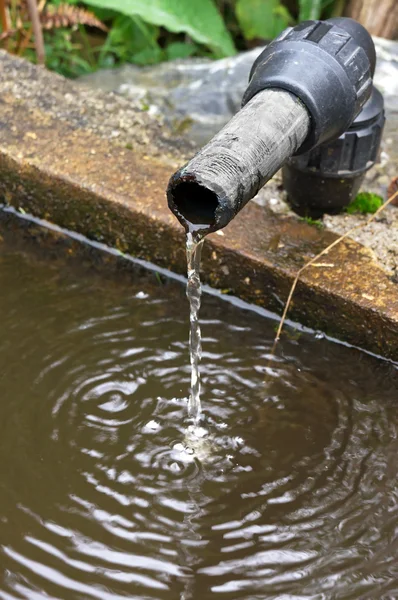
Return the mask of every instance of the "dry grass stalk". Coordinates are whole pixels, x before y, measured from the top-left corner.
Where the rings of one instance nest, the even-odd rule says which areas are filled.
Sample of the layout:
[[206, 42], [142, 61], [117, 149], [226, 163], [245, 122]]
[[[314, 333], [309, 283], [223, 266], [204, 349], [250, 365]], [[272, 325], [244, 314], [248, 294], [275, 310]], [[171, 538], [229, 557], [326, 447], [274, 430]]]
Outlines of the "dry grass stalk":
[[280, 338], [296, 287], [299, 280], [303, 272], [308, 268], [317, 265], [320, 258], [326, 254], [333, 248], [357, 230], [365, 227], [371, 223], [382, 211], [398, 197], [398, 189], [393, 195], [389, 197], [385, 203], [373, 214], [365, 222], [355, 226], [337, 239], [308, 262], [304, 266], [300, 268], [296, 275], [291, 287], [284, 309], [278, 328], [271, 351], [271, 355], [275, 355], [276, 348]]

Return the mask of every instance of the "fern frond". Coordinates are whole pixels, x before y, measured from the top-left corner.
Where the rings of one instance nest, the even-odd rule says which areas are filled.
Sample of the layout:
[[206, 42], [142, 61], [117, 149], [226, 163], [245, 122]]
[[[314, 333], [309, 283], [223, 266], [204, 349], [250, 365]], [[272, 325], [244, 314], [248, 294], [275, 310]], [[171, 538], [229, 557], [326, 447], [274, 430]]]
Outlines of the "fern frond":
[[79, 24], [97, 28], [103, 31], [108, 31], [107, 27], [90, 11], [74, 6], [66, 4], [61, 4], [58, 6], [48, 5], [41, 14], [40, 17], [43, 29], [49, 30], [62, 27], [72, 27]]

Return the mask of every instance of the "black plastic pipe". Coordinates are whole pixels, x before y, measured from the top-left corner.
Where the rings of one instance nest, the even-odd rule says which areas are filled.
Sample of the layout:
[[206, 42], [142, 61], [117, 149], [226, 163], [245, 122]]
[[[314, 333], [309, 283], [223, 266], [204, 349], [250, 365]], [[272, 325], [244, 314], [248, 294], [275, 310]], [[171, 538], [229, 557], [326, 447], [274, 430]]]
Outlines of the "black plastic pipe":
[[224, 227], [275, 173], [280, 167], [302, 144], [306, 138], [310, 127], [310, 117], [304, 105], [292, 94], [283, 90], [264, 90], [258, 94], [241, 110], [230, 121], [187, 165], [175, 174], [170, 181], [168, 189], [168, 198], [169, 206], [186, 228], [192, 227], [202, 229], [208, 233]]
[[351, 19], [338, 18], [327, 21], [308, 21], [286, 30], [275, 40], [269, 44], [255, 62], [251, 72], [249, 85], [244, 95], [242, 109], [192, 160], [171, 177], [167, 192], [169, 207], [186, 229], [202, 229], [205, 234], [224, 227], [282, 166], [289, 157], [308, 151], [318, 145], [337, 138], [350, 126], [371, 94], [375, 59], [374, 44], [368, 32], [359, 24]]

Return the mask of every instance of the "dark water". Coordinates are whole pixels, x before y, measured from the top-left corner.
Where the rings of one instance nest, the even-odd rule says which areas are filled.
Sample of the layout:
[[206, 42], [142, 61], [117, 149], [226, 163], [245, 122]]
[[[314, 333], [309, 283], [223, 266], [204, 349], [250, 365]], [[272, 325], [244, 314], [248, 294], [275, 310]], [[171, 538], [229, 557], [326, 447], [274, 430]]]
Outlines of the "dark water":
[[194, 452], [186, 446], [187, 397], [190, 381], [187, 332], [188, 308], [183, 285], [171, 283], [162, 286], [152, 275], [136, 274], [128, 285], [90, 273], [90, 266], [73, 269], [57, 260], [47, 262], [4, 243], [0, 247], [0, 598], [87, 600], [148, 599], [164, 600], [355, 599], [398, 599], [398, 384], [396, 368], [355, 351], [307, 335], [281, 341], [280, 354], [266, 374], [275, 323], [205, 295], [201, 311], [203, 342], [202, 425], [208, 432]]

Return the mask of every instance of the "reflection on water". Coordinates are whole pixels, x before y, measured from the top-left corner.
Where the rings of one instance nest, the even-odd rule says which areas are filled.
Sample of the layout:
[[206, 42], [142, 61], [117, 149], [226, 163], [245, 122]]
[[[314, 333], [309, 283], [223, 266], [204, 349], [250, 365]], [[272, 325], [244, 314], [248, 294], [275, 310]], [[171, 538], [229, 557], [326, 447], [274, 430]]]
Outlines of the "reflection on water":
[[365, 355], [309, 336], [283, 341], [266, 375], [275, 324], [206, 295], [203, 299], [202, 316], [203, 350], [203, 409], [206, 427], [191, 448], [186, 414], [190, 376], [187, 335], [188, 312], [183, 286], [172, 283], [160, 286], [152, 275], [136, 276], [129, 286], [100, 278], [83, 269], [77, 273], [58, 263], [45, 263], [4, 246], [0, 254], [0, 582], [0, 599], [116, 600], [121, 598], [166, 600], [353, 599], [387, 600], [398, 597], [398, 479], [396, 465], [398, 450], [397, 370]]

